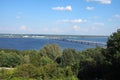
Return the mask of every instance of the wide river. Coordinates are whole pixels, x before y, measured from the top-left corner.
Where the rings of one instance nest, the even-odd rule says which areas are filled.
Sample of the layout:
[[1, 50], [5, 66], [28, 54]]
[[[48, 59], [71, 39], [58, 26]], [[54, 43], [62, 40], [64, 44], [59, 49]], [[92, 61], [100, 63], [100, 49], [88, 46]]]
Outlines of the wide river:
[[[78, 50], [84, 50], [88, 48], [93, 48], [97, 47], [94, 45], [90, 45], [78, 43], [63, 41], [52, 39], [48, 38], [44, 38], [44, 37], [42, 38], [0, 38], [0, 48], [9, 49], [25, 50], [31, 50], [35, 49], [38, 50], [42, 48], [45, 44], [54, 44], [54, 43], [59, 45], [61, 48], [62, 49], [68, 48], [72, 48]], [[91, 41], [96, 42], [102, 42], [106, 43], [107, 41], [107, 37], [77, 37], [73, 38], [70, 38], [68, 39], [79, 40]], [[103, 45], [98, 45], [101, 46], [105, 46]]]

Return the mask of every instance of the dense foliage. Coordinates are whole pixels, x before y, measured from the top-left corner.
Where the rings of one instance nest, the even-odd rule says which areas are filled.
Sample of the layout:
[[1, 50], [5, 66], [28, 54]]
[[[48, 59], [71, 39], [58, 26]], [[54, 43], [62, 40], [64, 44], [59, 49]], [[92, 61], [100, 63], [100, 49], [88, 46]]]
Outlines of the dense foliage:
[[119, 80], [120, 78], [120, 31], [118, 31], [114, 33], [108, 38], [107, 47], [108, 48], [102, 48], [98, 47], [93, 49], [88, 49], [83, 51], [79, 51], [72, 49], [65, 49], [62, 51], [58, 44], [48, 44], [38, 51], [36, 50], [22, 50], [24, 51], [5, 49], [0, 49], [0, 80], [101, 80]]

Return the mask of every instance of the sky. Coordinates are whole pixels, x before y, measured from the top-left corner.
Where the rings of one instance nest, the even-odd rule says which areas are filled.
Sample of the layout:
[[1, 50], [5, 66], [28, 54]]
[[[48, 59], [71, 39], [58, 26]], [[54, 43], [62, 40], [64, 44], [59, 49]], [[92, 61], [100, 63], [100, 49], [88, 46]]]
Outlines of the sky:
[[120, 4], [119, 6], [120, 0], [0, 0], [0, 33], [20, 34], [52, 34], [71, 35], [109, 35], [116, 31], [119, 27], [120, 29]]

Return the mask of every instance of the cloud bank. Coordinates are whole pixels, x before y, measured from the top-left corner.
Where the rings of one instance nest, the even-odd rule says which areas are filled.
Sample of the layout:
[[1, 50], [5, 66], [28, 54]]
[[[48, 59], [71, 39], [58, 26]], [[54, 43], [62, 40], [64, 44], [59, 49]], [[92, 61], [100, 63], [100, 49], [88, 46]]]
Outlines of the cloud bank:
[[112, 0], [85, 0], [88, 2], [97, 2], [101, 4], [111, 4]]
[[86, 7], [86, 10], [90, 10], [88, 11], [94, 10], [94, 7], [88, 7], [90, 6]]
[[67, 20], [62, 20], [62, 22], [69, 23], [78, 23], [87, 22], [87, 20], [81, 19], [77, 19], [69, 20], [65, 19]]
[[72, 11], [72, 7], [71, 6], [61, 7], [63, 6], [59, 7], [60, 6], [56, 7], [53, 7], [52, 10], [65, 11]]

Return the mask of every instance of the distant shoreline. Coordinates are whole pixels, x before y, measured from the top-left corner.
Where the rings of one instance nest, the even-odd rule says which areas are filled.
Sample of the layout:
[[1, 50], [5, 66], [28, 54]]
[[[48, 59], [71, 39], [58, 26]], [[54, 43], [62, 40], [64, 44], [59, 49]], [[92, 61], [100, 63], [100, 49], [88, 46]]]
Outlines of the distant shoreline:
[[0, 38], [44, 38], [57, 37], [69, 38], [82, 37], [107, 37], [109, 36], [101, 35], [61, 35], [57, 34], [59, 35], [53, 34], [0, 34]]

